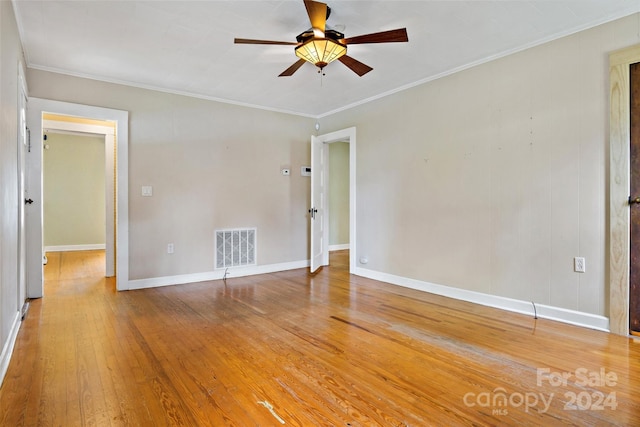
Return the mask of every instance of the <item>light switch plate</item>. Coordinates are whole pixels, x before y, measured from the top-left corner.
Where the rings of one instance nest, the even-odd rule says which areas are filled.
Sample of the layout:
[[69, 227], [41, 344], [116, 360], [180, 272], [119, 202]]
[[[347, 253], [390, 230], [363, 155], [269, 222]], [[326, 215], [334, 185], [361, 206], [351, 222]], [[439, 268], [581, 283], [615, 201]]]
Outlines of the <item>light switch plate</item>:
[[147, 197], [151, 197], [153, 194], [152, 186], [142, 186], [141, 195]]

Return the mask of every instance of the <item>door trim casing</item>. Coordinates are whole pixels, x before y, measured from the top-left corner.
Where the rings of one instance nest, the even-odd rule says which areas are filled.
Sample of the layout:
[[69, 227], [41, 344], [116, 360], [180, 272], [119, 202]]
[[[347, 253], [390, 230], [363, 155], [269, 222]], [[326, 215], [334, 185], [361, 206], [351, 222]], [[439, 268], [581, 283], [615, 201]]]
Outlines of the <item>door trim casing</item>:
[[63, 132], [80, 135], [90, 135], [102, 137], [104, 145], [105, 161], [105, 223], [105, 277], [111, 277], [115, 276], [115, 215], [114, 197], [115, 191], [114, 185], [115, 181], [115, 156], [117, 152], [114, 147], [115, 137], [115, 128], [110, 126], [105, 126], [94, 124], [89, 124], [73, 121], [60, 121], [53, 119], [43, 119], [43, 131], [47, 131], [51, 133]]
[[31, 131], [31, 150], [27, 156], [27, 186], [30, 194], [35, 195], [32, 211], [27, 216], [27, 269], [28, 273], [27, 292], [29, 298], [41, 298], [44, 293], [44, 279], [42, 262], [43, 232], [43, 187], [42, 166], [43, 146], [41, 137], [43, 130], [42, 113], [48, 113], [91, 118], [116, 122], [116, 173], [117, 177], [116, 182], [116, 290], [125, 290], [129, 289], [128, 206], [128, 117], [129, 113], [125, 111], [30, 97], [27, 119], [28, 126]]
[[[356, 231], [356, 187], [356, 127], [347, 128], [314, 137], [315, 140], [324, 143], [340, 142], [345, 142], [349, 143], [349, 237], [350, 241], [349, 264], [349, 271], [354, 272], [357, 266], [356, 263], [357, 258]], [[329, 230], [327, 225], [324, 229], [325, 236], [324, 238], [327, 243], [330, 236], [328, 236]], [[328, 177], [328, 163], [325, 161], [325, 176]], [[326, 245], [327, 251], [325, 255], [328, 261], [328, 245]], [[328, 215], [325, 215], [327, 223], [328, 223]], [[315, 173], [312, 168], [312, 174]]]
[[609, 320], [611, 332], [622, 335], [629, 335], [629, 283], [630, 243], [629, 239], [630, 215], [628, 199], [630, 190], [630, 90], [629, 65], [640, 61], [640, 44], [611, 53], [609, 57], [610, 94], [609, 187], [609, 247], [607, 265], [609, 292]]

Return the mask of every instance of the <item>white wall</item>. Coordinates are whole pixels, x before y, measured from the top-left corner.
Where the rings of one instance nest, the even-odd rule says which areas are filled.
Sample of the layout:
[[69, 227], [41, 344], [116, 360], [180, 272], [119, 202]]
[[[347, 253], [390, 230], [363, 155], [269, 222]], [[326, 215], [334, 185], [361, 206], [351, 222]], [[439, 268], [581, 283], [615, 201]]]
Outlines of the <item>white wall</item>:
[[96, 247], [105, 246], [106, 215], [105, 200], [105, 149], [104, 136], [80, 135], [47, 132], [46, 148], [43, 152], [44, 212], [44, 248], [60, 249], [58, 248], [83, 246]]
[[[307, 208], [309, 196], [309, 180], [296, 174], [286, 177], [279, 171], [285, 166], [297, 170], [308, 163], [310, 136], [316, 123], [313, 119], [254, 109], [28, 69], [27, 79], [31, 96], [129, 111], [129, 229], [130, 279], [134, 280], [211, 272], [214, 267], [214, 230], [219, 228], [258, 227], [258, 265], [268, 265], [308, 260]], [[141, 197], [141, 186], [153, 186], [153, 197]], [[167, 243], [174, 243], [175, 254], [167, 254]]]
[[[545, 44], [321, 119], [321, 127], [329, 131], [356, 125], [358, 133], [357, 172], [357, 257], [368, 257], [367, 270], [439, 285], [593, 314], [607, 317], [606, 250], [608, 135], [608, 52], [640, 42], [637, 16], [633, 16]], [[587, 273], [573, 273], [573, 260], [578, 255], [586, 258]]]
[[18, 194], [17, 146], [18, 134], [18, 72], [19, 64], [22, 60], [22, 52], [11, 1], [0, 1], [0, 384], [5, 374], [14, 340], [19, 326], [19, 310], [22, 304], [18, 300], [18, 203], [22, 203], [22, 196]]

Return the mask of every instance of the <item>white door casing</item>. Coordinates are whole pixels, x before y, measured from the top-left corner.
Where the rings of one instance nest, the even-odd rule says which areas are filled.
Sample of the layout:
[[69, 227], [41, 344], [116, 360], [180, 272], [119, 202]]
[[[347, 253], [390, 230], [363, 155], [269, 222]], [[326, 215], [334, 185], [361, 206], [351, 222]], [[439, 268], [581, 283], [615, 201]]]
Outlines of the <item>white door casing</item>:
[[105, 277], [111, 277], [115, 276], [115, 214], [116, 210], [114, 205], [115, 159], [116, 152], [114, 146], [115, 141], [114, 128], [110, 126], [103, 126], [96, 124], [91, 124], [69, 121], [43, 120], [43, 129], [53, 133], [60, 131], [73, 134], [102, 136], [104, 138], [105, 156]]
[[[321, 218], [311, 219], [310, 268], [312, 273], [320, 266], [329, 264], [329, 225], [327, 186], [329, 169], [327, 144], [340, 141], [349, 143], [349, 244], [350, 248], [349, 257], [349, 269], [352, 273], [356, 271], [357, 248], [356, 243], [356, 127], [341, 130], [317, 136], [312, 136], [311, 187], [311, 207], [323, 205]], [[320, 147], [323, 147], [322, 154], [319, 153]], [[316, 185], [320, 181], [322, 185]]]
[[42, 164], [43, 146], [42, 142], [43, 126], [42, 114], [48, 113], [91, 118], [116, 122], [116, 179], [115, 260], [116, 290], [125, 290], [129, 289], [128, 230], [128, 112], [124, 111], [36, 98], [31, 98], [27, 115], [27, 122], [31, 135], [31, 149], [27, 157], [27, 190], [34, 201], [26, 216], [27, 260], [27, 297], [32, 298], [41, 298], [44, 293], [44, 283], [42, 258], [43, 238], [43, 207]]

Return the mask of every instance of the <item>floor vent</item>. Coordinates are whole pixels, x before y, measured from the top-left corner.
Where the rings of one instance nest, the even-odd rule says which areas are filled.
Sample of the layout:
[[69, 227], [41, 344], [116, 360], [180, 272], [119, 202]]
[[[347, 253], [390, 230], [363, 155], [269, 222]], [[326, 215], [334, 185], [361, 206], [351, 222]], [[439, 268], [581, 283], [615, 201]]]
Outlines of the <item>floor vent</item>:
[[216, 269], [241, 266], [256, 265], [256, 238], [257, 228], [248, 228], [246, 229], [222, 230], [216, 230], [216, 259], [215, 261]]

